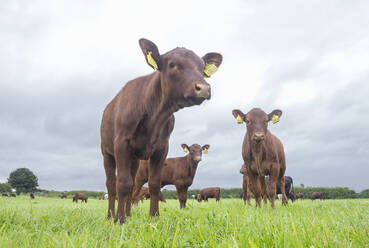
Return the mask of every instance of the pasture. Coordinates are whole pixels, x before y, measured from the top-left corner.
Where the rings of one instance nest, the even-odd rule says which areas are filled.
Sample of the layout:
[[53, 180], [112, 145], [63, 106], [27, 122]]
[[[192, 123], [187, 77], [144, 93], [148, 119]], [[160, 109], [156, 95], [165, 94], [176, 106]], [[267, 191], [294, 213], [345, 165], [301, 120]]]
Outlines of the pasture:
[[113, 224], [105, 218], [107, 209], [107, 201], [91, 199], [86, 203], [72, 203], [72, 199], [46, 198], [37, 198], [33, 200], [23, 196], [15, 198], [0, 198], [0, 247], [180, 247], [369, 247], [369, 200], [365, 199], [312, 201], [308, 200], [298, 201], [284, 208], [278, 200], [275, 211], [271, 209], [270, 204], [264, 206], [260, 209], [255, 209], [253, 200], [252, 206], [245, 206], [240, 199], [223, 199], [217, 204], [213, 198], [207, 203], [199, 203], [193, 200], [188, 200], [186, 209], [180, 210], [178, 200], [169, 200], [165, 203], [160, 203], [160, 218], [149, 218], [149, 200], [132, 209], [132, 217], [127, 218], [126, 225]]

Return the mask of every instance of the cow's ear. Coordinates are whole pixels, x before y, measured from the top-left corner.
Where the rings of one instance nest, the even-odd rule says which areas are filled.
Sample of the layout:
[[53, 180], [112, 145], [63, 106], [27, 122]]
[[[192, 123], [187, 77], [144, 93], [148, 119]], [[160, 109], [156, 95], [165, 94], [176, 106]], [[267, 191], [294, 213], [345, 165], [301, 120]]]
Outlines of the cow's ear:
[[152, 42], [146, 39], [143, 38], [139, 40], [139, 44], [141, 48], [141, 49], [144, 54], [147, 64], [156, 70], [161, 70], [161, 57], [158, 49], [156, 45]]
[[203, 72], [203, 76], [208, 78], [209, 77], [217, 71], [222, 62], [222, 55], [218, 53], [208, 53], [201, 59], [203, 59], [205, 63], [205, 67]]
[[187, 152], [185, 153], [189, 152], [189, 148], [187, 144], [181, 144], [182, 149], [183, 147], [184, 152]]
[[233, 111], [232, 109], [232, 114], [236, 119], [238, 124], [242, 124], [245, 120], [245, 115], [241, 110], [235, 109]]
[[205, 154], [209, 153], [208, 152], [208, 150], [210, 146], [211, 145], [207, 144], [203, 146], [202, 145], [202, 149]]
[[270, 113], [268, 115], [268, 121], [272, 121], [273, 123], [274, 124], [278, 122], [279, 122], [279, 118], [281, 117], [282, 113], [282, 111], [278, 109], [277, 109], [275, 110], [274, 110]]

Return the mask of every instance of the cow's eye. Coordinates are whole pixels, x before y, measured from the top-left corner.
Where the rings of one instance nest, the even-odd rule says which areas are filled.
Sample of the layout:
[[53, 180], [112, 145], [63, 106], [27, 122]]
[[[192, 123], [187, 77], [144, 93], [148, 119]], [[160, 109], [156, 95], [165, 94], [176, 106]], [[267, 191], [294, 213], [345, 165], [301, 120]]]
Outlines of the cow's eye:
[[170, 62], [169, 65], [170, 68], [174, 68], [175, 66], [176, 65], [172, 62]]

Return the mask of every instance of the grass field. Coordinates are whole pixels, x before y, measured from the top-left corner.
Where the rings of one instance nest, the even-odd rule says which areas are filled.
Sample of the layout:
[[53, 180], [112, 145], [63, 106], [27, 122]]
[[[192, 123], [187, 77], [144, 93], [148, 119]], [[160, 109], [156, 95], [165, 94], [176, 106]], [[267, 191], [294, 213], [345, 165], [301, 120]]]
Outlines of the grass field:
[[222, 199], [220, 203], [213, 201], [206, 203], [198, 203], [193, 200], [189, 200], [187, 209], [180, 211], [178, 201], [172, 200], [160, 204], [161, 217], [157, 218], [148, 217], [149, 200], [133, 209], [132, 217], [128, 218], [126, 224], [122, 226], [113, 224], [105, 218], [107, 209], [107, 201], [89, 199], [87, 204], [82, 203], [74, 204], [71, 199], [37, 198], [31, 201], [28, 197], [7, 198], [1, 197], [0, 202], [0, 247], [179, 247], [369, 247], [369, 199], [313, 201], [309, 200], [299, 201], [284, 208], [279, 202], [273, 211], [268, 204], [257, 210], [254, 206], [245, 206], [240, 199]]

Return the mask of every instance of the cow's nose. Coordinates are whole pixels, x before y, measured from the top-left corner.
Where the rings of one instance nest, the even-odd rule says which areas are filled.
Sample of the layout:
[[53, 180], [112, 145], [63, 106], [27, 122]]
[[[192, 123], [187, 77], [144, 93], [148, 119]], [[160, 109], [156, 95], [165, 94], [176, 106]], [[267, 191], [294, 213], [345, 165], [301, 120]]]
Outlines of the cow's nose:
[[256, 142], [260, 142], [265, 139], [264, 133], [258, 132], [254, 134], [254, 139]]
[[198, 82], [194, 84], [194, 88], [196, 96], [196, 97], [201, 98], [209, 99], [210, 97], [210, 85], [206, 83], [200, 83]]
[[194, 159], [196, 162], [200, 162], [202, 160], [201, 156], [195, 156]]

